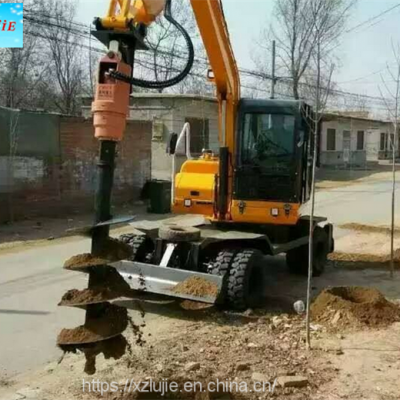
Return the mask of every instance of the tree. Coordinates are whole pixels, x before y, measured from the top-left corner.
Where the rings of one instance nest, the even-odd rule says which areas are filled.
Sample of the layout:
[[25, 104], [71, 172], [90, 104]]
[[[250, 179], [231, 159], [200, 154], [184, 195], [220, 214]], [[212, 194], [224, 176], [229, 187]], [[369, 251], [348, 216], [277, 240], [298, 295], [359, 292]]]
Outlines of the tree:
[[320, 4], [315, 0], [311, 5], [310, 11], [313, 24], [312, 28], [316, 46], [316, 51], [312, 53], [312, 60], [316, 70], [316, 80], [314, 104], [313, 130], [314, 132], [313, 155], [312, 170], [311, 197], [309, 224], [309, 235], [308, 270], [307, 293], [306, 318], [306, 343], [308, 348], [311, 348], [310, 322], [311, 318], [310, 313], [312, 276], [314, 268], [313, 264], [314, 258], [314, 234], [316, 230], [314, 223], [315, 197], [315, 187], [316, 169], [318, 153], [318, 138], [320, 122], [330, 94], [330, 90], [331, 80], [335, 64], [331, 64], [329, 78], [327, 85], [323, 88], [321, 84], [322, 59], [323, 55], [322, 50], [322, 45], [330, 33], [327, 28], [327, 24], [331, 24], [330, 20], [329, 13], [324, 13], [320, 18]]
[[47, 44], [47, 50], [50, 61], [51, 69], [51, 76], [50, 81], [56, 88], [53, 99], [55, 105], [60, 112], [67, 114], [78, 114], [80, 106], [79, 97], [88, 88], [84, 88], [88, 83], [87, 75], [89, 68], [84, 66], [84, 54], [82, 47], [81, 39], [74, 31], [74, 24], [76, 12], [76, 1], [60, 2], [53, 0], [40, 0], [39, 5], [39, 9], [43, 14], [51, 15], [51, 20], [42, 24], [42, 35]]
[[[392, 279], [394, 276], [394, 251], [395, 207], [396, 179], [396, 169], [395, 165], [396, 161], [396, 146], [398, 149], [399, 137], [400, 99], [400, 44], [395, 45], [392, 40], [392, 50], [396, 66], [394, 71], [387, 65], [387, 69], [392, 80], [392, 88], [382, 79], [384, 87], [384, 91], [380, 88], [382, 98], [384, 102], [391, 121], [393, 125], [393, 135], [389, 135], [392, 154], [392, 185], [391, 208], [391, 251], [390, 274]], [[386, 92], [386, 97], [384, 96], [384, 92]]]
[[[331, 47], [339, 38], [347, 21], [350, 11], [356, 0], [276, 0], [274, 22], [268, 29], [262, 32], [259, 42], [259, 46], [262, 50], [270, 52], [270, 46], [262, 43], [270, 43], [275, 39], [277, 46], [278, 73], [290, 78], [292, 94], [295, 99], [300, 99], [305, 76], [310, 69], [312, 58], [316, 51], [317, 35], [314, 26], [318, 25], [320, 29], [318, 40], [320, 40], [320, 58], [324, 61], [332, 57]], [[325, 74], [321, 67], [321, 77]]]
[[[0, 101], [2, 105], [12, 108], [35, 108], [37, 100], [41, 97], [40, 86], [48, 77], [49, 69], [48, 65], [43, 63], [43, 45], [37, 35], [37, 31], [34, 25], [25, 20], [24, 33], [24, 44], [23, 48], [8, 48], [0, 49]], [[25, 1], [25, 5], [29, 7], [31, 2]], [[23, 23], [21, 15], [21, 20], [17, 23]]]

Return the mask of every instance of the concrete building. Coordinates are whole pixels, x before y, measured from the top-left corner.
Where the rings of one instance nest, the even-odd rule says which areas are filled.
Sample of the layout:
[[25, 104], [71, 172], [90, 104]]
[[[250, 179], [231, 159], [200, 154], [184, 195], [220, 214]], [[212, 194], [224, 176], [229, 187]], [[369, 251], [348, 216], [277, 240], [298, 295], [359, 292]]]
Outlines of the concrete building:
[[[132, 95], [130, 103], [129, 120], [138, 121], [150, 121], [152, 125], [151, 146], [151, 179], [166, 180], [171, 180], [171, 158], [166, 152], [169, 137], [173, 133], [180, 133], [185, 122], [189, 122], [191, 127], [191, 151], [194, 156], [199, 155], [204, 147], [218, 152], [218, 110], [216, 98], [193, 95], [159, 94], [142, 94], [138, 93]], [[86, 99], [83, 113], [86, 118], [90, 118], [90, 99]]]
[[[368, 165], [377, 164], [379, 160], [391, 157], [390, 145], [391, 139], [394, 140], [393, 130], [393, 126], [390, 122], [375, 119], [371, 119], [361, 115], [326, 113], [323, 117], [321, 125], [320, 156], [321, 165], [327, 167], [335, 167], [364, 168]], [[396, 149], [398, 149], [398, 140], [396, 140]]]
[[[185, 122], [191, 122], [191, 150], [193, 155], [199, 154], [204, 147], [218, 152], [218, 111], [216, 98], [193, 95], [161, 94], [150, 94], [134, 93], [131, 98], [129, 116], [129, 120], [136, 121], [148, 121], [152, 123], [150, 173], [151, 179], [170, 180], [171, 168], [171, 159], [166, 153], [167, 144], [171, 133], [180, 133]], [[344, 112], [340, 114], [332, 113], [325, 113], [321, 124], [320, 159], [322, 167], [341, 168], [364, 168], [368, 165], [372, 165], [380, 160], [391, 158], [390, 139], [393, 135], [393, 128], [390, 122], [369, 118], [367, 113]], [[86, 99], [83, 109], [84, 117], [91, 118], [90, 108], [91, 99]]]

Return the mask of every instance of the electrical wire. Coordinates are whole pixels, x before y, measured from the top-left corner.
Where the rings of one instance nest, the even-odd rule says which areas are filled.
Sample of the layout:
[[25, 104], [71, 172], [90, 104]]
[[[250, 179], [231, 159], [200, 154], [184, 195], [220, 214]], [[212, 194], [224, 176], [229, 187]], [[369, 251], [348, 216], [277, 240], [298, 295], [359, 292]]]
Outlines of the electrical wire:
[[[73, 34], [84, 39], [88, 39], [88, 32], [66, 26], [48, 21], [44, 21], [33, 17], [24, 16], [24, 19], [26, 19], [30, 22], [37, 25], [45, 25], [56, 28], [64, 29], [69, 31]], [[374, 96], [370, 96], [362, 94], [335, 89], [330, 89], [331, 93], [342, 96], [345, 96], [355, 98], [362, 98], [370, 100], [382, 102], [382, 98]], [[245, 69], [239, 69], [240, 73], [247, 76], [264, 80], [272, 80], [272, 76], [266, 73]], [[180, 59], [186, 59], [187, 54], [175, 50], [174, 53], [161, 49], [156, 51], [164, 55], [174, 57]], [[143, 80], [137, 80], [135, 85], [140, 82], [151, 82], [152, 84], [144, 87], [152, 89], [156, 89], [161, 88], [156, 84], [163, 84], [163, 82], [154, 82]], [[206, 58], [194, 58], [194, 49], [192, 49], [193, 61], [194, 62], [208, 66], [208, 62]], [[92, 46], [78, 45], [89, 50], [104, 54], [105, 50]], [[282, 77], [278, 79], [278, 81], [285, 84], [291, 84], [292, 80], [288, 77], [286, 78]], [[304, 82], [300, 82], [300, 86], [310, 88], [315, 88], [315, 85]], [[246, 87], [253, 90], [263, 92], [268, 92], [257, 87]], [[42, 37], [45, 39], [50, 39], [45, 36], [35, 35], [38, 37]], [[85, 26], [87, 30], [87, 25], [84, 25], [76, 23], [75, 25]], [[154, 71], [154, 64], [151, 69]], [[129, 77], [130, 81], [134, 79]], [[164, 88], [172, 85], [161, 87]], [[148, 63], [146, 67], [150, 67]], [[241, 87], [245, 87], [242, 83]], [[169, 80], [176, 79], [176, 77]], [[188, 66], [184, 69], [187, 70]], [[191, 72], [190, 75], [194, 76]], [[54, 19], [56, 17], [50, 17]]]

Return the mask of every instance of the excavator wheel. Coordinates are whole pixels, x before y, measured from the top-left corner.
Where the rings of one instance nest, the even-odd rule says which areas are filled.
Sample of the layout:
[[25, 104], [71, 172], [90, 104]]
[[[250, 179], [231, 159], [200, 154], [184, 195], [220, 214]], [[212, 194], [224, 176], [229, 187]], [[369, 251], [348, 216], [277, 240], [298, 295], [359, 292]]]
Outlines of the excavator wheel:
[[[313, 276], [320, 276], [323, 272], [327, 261], [327, 257], [329, 250], [328, 236], [323, 228], [317, 226], [314, 231], [313, 271]], [[286, 262], [290, 272], [301, 275], [308, 276], [309, 245], [304, 245], [287, 252], [286, 257]]]
[[154, 250], [154, 246], [153, 242], [149, 238], [144, 235], [124, 234], [119, 237], [120, 241], [130, 246], [132, 250], [132, 254], [129, 259], [130, 261], [145, 262], [150, 262], [153, 256]]
[[232, 249], [225, 249], [220, 251], [214, 261], [211, 262], [207, 267], [207, 273], [214, 275], [224, 276], [225, 274], [229, 272], [234, 258], [237, 252], [236, 250]]
[[264, 278], [261, 265], [262, 261], [262, 252], [254, 249], [245, 249], [239, 251], [234, 257], [229, 273], [227, 295], [228, 301], [230, 306], [237, 310], [243, 310], [248, 307], [255, 306], [264, 293], [262, 293]]

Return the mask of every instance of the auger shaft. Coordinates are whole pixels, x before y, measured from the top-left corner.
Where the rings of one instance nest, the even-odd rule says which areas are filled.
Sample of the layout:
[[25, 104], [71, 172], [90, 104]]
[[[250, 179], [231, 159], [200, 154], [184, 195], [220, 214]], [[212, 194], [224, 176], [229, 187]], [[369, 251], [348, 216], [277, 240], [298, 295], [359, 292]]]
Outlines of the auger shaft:
[[[97, 184], [95, 196], [95, 224], [106, 221], [111, 219], [111, 199], [113, 183], [115, 162], [116, 142], [108, 140], [102, 140], [100, 143], [100, 151], [98, 165]], [[105, 242], [108, 238], [109, 234], [109, 225], [104, 226], [93, 228], [92, 239], [92, 247], [91, 251], [94, 256], [100, 255]]]

